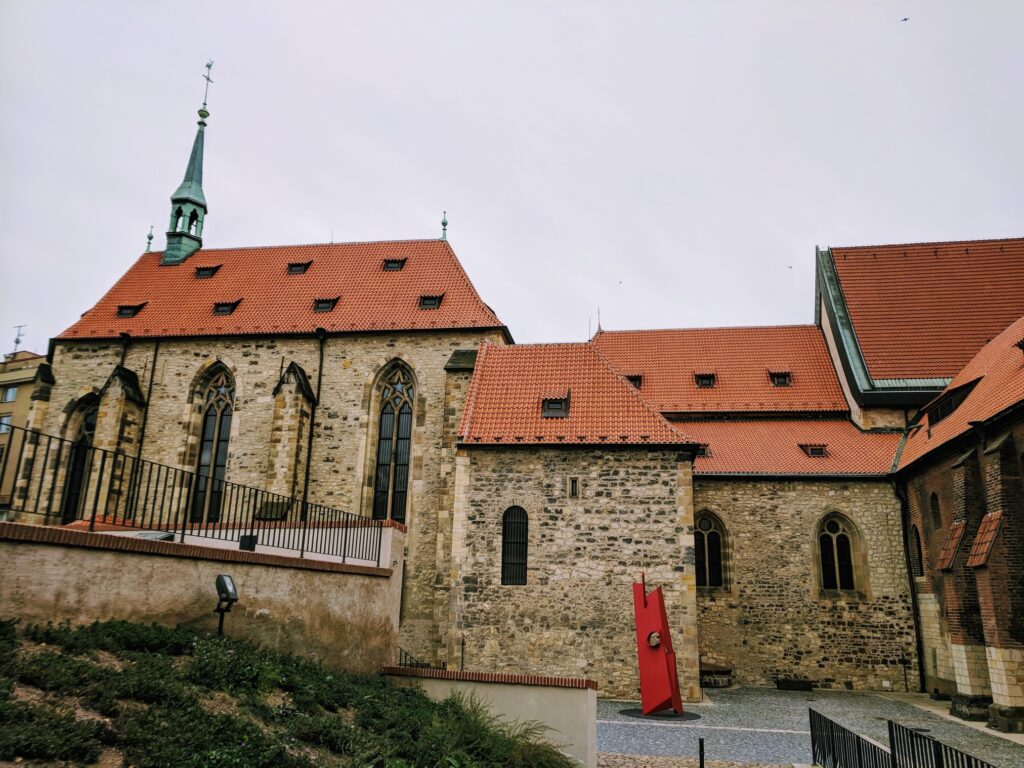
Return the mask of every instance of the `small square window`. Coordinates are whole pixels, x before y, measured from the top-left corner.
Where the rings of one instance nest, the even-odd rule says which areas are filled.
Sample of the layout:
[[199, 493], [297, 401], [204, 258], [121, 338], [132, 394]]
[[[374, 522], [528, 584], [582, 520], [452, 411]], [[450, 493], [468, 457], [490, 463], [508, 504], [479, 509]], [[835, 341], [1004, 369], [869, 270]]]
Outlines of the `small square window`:
[[776, 372], [769, 372], [769, 376], [771, 385], [777, 387], [789, 387], [792, 383], [792, 376], [791, 372], [785, 371], [780, 371]]
[[17, 386], [11, 386], [7, 387], [3, 390], [2, 402], [7, 403], [15, 401], [17, 396]]
[[626, 379], [633, 387], [638, 389], [642, 387], [643, 383], [643, 376], [640, 374], [626, 376]]
[[443, 299], [443, 295], [422, 295], [419, 299], [419, 309], [438, 309], [441, 305]]
[[13, 419], [12, 415], [5, 415], [0, 417], [0, 434], [11, 432], [12, 420]]
[[542, 418], [567, 418], [569, 411], [569, 397], [563, 398], [546, 398], [542, 400]]
[[315, 312], [328, 312], [333, 311], [340, 297], [334, 297], [336, 298], [318, 299], [314, 299], [313, 308]]
[[695, 458], [700, 457], [709, 457], [711, 454], [708, 445], [704, 444], [699, 445], [695, 453]]
[[401, 271], [404, 267], [406, 263], [406, 259], [402, 258], [403, 259], [385, 259], [383, 262], [383, 271]]
[[212, 266], [204, 266], [196, 267], [195, 276], [198, 279], [208, 279], [213, 277], [221, 267], [221, 265], [214, 265]]
[[575, 477], [569, 478], [569, 496], [572, 498], [579, 498], [579, 479]]
[[827, 446], [825, 445], [800, 444], [800, 448], [804, 451], [807, 456], [814, 458], [822, 458], [827, 457]]
[[144, 301], [143, 303], [135, 305], [119, 305], [117, 311], [117, 316], [120, 318], [132, 318], [139, 314], [146, 304]]
[[214, 309], [213, 311], [215, 315], [231, 315], [241, 302], [241, 299], [233, 302], [218, 302], [214, 304]]
[[698, 388], [712, 388], [716, 386], [716, 373], [695, 373], [694, 376], [695, 383]]
[[313, 262], [311, 261], [303, 262], [289, 263], [287, 269], [287, 273], [291, 275], [301, 274], [305, 274]]

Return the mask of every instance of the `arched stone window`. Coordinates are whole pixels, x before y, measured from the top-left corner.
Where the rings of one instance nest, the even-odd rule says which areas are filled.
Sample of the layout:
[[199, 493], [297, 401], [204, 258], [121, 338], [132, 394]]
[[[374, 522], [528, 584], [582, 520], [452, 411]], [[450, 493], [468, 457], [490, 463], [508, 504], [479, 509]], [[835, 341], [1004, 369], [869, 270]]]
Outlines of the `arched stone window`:
[[911, 564], [914, 577], [924, 576], [922, 543], [919, 530], [917, 526], [913, 525], [911, 529]]
[[832, 513], [824, 519], [819, 526], [817, 537], [820, 559], [820, 587], [826, 591], [847, 591], [851, 592], [856, 590], [855, 569], [854, 565], [857, 554], [857, 541], [855, 532], [851, 524], [845, 518]]
[[502, 520], [502, 560], [501, 581], [502, 585], [525, 585], [527, 581], [528, 535], [528, 517], [526, 511], [520, 507], [514, 506], [509, 508], [504, 512]]
[[374, 479], [373, 519], [392, 519], [403, 523], [406, 519], [415, 389], [411, 372], [403, 365], [395, 365], [382, 377], [380, 385], [381, 391]]
[[941, 512], [937, 494], [933, 492], [930, 497], [930, 508], [932, 524], [934, 530], [939, 530], [942, 526]]
[[204, 378], [204, 384], [197, 390], [195, 398], [201, 408], [198, 455], [196, 465], [196, 478], [192, 501], [191, 518], [192, 522], [217, 522], [220, 516], [233, 413], [235, 386], [233, 378], [225, 366], [219, 364], [212, 367]]
[[62, 523], [67, 524], [78, 518], [88, 487], [93, 453], [92, 449], [93, 445], [99, 409], [99, 399], [94, 395], [87, 395], [80, 400], [68, 421], [68, 435], [72, 441], [68, 455], [62, 509]]
[[196, 210], [192, 210], [189, 217], [188, 224], [188, 233], [192, 234], [196, 234], [196, 228], [198, 220], [198, 214]]
[[705, 510], [696, 515], [694, 536], [695, 542], [695, 555], [696, 583], [697, 587], [720, 588], [727, 588], [726, 563], [726, 533], [724, 525], [719, 518], [709, 511]]

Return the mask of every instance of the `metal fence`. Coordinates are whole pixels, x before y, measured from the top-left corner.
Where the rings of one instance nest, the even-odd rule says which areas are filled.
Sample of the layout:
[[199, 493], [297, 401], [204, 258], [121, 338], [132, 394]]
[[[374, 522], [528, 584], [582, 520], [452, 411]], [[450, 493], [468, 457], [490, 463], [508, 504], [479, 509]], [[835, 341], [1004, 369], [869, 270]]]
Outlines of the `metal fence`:
[[929, 736], [888, 720], [889, 748], [864, 738], [810, 708], [809, 712], [813, 762], [823, 768], [994, 768], [991, 764], [948, 746]]
[[384, 522], [317, 504], [303, 503], [300, 497], [284, 495], [169, 466], [11, 425], [1, 436], [3, 452], [0, 462], [0, 511], [15, 516], [30, 515], [42, 523], [88, 523], [88, 530], [134, 529], [163, 532], [183, 542], [188, 538], [237, 543], [240, 548], [303, 556], [307, 555], [379, 563]]

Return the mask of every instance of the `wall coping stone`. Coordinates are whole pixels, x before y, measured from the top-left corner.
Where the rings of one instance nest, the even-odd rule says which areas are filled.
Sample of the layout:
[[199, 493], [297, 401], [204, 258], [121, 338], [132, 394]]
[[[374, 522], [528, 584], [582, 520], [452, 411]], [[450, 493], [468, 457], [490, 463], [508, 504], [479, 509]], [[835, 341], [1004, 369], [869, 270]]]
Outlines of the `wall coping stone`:
[[64, 527], [35, 525], [5, 522], [0, 522], [0, 541], [13, 541], [124, 552], [131, 554], [141, 554], [258, 565], [389, 578], [392, 574], [392, 569], [245, 551], [224, 549], [172, 542], [148, 540], [70, 530]]
[[587, 689], [598, 690], [597, 681], [581, 678], [574, 678], [498, 673], [491, 673], [425, 668], [387, 666], [382, 669], [382, 674], [387, 676], [414, 677], [472, 682], [494, 683], [516, 685], [539, 686], [578, 689]]

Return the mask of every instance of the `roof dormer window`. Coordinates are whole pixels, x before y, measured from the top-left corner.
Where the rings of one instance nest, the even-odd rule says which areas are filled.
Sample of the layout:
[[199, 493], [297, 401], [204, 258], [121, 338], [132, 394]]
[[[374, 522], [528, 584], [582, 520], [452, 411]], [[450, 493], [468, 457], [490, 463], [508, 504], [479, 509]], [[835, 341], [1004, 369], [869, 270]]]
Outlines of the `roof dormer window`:
[[131, 318], [136, 316], [145, 306], [147, 302], [134, 305], [119, 305], [117, 309], [117, 317], [122, 318]]
[[800, 444], [799, 446], [804, 452], [808, 456], [812, 458], [824, 458], [828, 456], [827, 447], [825, 444]]
[[383, 264], [383, 271], [401, 271], [404, 267], [406, 263], [405, 257], [400, 259], [384, 259]]
[[933, 427], [954, 412], [964, 401], [971, 392], [978, 381], [977, 379], [954, 389], [948, 390], [925, 408], [928, 418], [929, 428]]
[[439, 295], [421, 295], [419, 298], [419, 303], [418, 305], [420, 309], [439, 309], [443, 299], [443, 294]]
[[695, 383], [698, 388], [713, 388], [716, 386], [717, 378], [715, 373], [708, 372], [706, 373], [694, 373], [694, 379]]
[[542, 418], [567, 418], [569, 414], [570, 400], [568, 392], [565, 397], [557, 398], [546, 398], [542, 399]]
[[792, 373], [788, 371], [769, 371], [769, 379], [772, 386], [777, 387], [788, 387], [792, 385]]
[[328, 312], [333, 311], [340, 297], [336, 297], [334, 298], [322, 298], [314, 299], [313, 306], [313, 310], [316, 312]]
[[198, 279], [208, 279], [213, 277], [221, 267], [221, 265], [213, 265], [211, 266], [200, 266], [195, 268], [195, 277]]
[[214, 304], [213, 313], [216, 315], [231, 315], [241, 302], [241, 298], [233, 302], [218, 302]]
[[633, 375], [627, 375], [626, 379], [629, 384], [638, 389], [642, 387], [643, 383], [643, 378], [642, 374], [635, 374]]
[[305, 274], [313, 263], [311, 259], [310, 261], [302, 262], [289, 263], [287, 267], [287, 274], [292, 275]]

